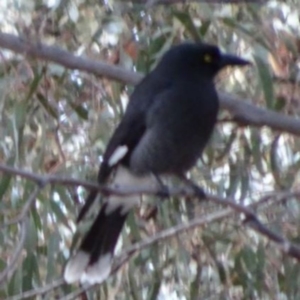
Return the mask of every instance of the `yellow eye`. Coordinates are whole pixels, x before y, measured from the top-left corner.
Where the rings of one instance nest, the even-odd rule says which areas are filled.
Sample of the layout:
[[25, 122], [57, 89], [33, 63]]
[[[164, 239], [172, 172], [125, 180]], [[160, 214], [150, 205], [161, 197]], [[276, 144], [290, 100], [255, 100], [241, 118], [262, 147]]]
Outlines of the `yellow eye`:
[[211, 55], [209, 54], [205, 54], [204, 57], [204, 62], [208, 63], [212, 63], [213, 59]]

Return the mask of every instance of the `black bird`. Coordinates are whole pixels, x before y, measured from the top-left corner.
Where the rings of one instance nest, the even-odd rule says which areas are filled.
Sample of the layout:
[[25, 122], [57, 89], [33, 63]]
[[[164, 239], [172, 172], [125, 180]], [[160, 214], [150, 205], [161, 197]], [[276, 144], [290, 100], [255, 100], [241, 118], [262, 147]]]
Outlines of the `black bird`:
[[[233, 55], [221, 53], [218, 47], [201, 43], [186, 43], [172, 47], [162, 58], [154, 70], [147, 75], [135, 88], [123, 118], [110, 140], [104, 154], [98, 177], [99, 184], [106, 184], [109, 180], [112, 184], [124, 187], [145, 186], [158, 184], [161, 175], [170, 175], [180, 177], [196, 163], [211, 135], [216, 123], [219, 106], [218, 96], [214, 86], [213, 78], [223, 67], [237, 65], [246, 66], [249, 62]], [[111, 270], [112, 259], [117, 241], [127, 216], [132, 207], [136, 205], [139, 197], [125, 197], [109, 196], [105, 201], [94, 222], [84, 238], [77, 253], [69, 260], [64, 273], [65, 279], [69, 284], [78, 280], [91, 283], [100, 283], [108, 277]], [[82, 219], [98, 195], [97, 191], [91, 191], [84, 206], [80, 212], [78, 220]]]

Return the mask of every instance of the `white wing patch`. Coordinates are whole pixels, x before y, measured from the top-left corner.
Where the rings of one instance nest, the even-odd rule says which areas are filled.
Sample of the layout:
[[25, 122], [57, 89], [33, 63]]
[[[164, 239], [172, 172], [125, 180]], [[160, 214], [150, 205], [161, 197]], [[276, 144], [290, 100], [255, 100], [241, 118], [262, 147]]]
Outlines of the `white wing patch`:
[[117, 147], [110, 157], [108, 163], [109, 166], [111, 167], [118, 163], [127, 153], [128, 151], [128, 147], [126, 145], [122, 145], [122, 146]]

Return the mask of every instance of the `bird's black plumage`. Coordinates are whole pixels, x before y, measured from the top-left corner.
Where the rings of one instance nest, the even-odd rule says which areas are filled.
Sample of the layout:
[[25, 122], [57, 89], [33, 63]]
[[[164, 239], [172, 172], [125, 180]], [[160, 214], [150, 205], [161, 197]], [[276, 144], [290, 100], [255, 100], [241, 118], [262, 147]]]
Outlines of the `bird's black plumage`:
[[[136, 87], [130, 98], [129, 104], [122, 120], [108, 143], [99, 172], [98, 181], [102, 184], [106, 183], [110, 177], [116, 176], [111, 181], [119, 185], [141, 184], [142, 180], [152, 175], [169, 175], [181, 176], [194, 165], [201, 154], [211, 135], [217, 119], [219, 103], [213, 80], [214, 76], [224, 67], [230, 65], [246, 65], [248, 62], [235, 56], [222, 54], [216, 46], [204, 44], [192, 44], [187, 43], [173, 47], [164, 55], [157, 67], [144, 78]], [[65, 278], [69, 283], [79, 279], [93, 283], [102, 281], [109, 275], [112, 256], [114, 249], [128, 213], [136, 201], [115, 196], [110, 196], [102, 207], [91, 228], [84, 238], [77, 254], [70, 259], [65, 272]], [[79, 221], [83, 218], [91, 204], [97, 196], [97, 192], [92, 191], [79, 216]], [[113, 170], [116, 174], [112, 175]]]

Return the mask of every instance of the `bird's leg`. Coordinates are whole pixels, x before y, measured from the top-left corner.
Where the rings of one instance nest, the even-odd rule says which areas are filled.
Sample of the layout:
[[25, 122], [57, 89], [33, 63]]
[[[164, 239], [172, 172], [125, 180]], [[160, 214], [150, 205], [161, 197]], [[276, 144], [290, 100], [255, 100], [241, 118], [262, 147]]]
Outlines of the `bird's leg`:
[[198, 185], [190, 179], [189, 179], [184, 175], [180, 175], [179, 177], [185, 184], [191, 188], [192, 188], [193, 192], [194, 192], [195, 196], [199, 198], [199, 200], [202, 200], [206, 198], [206, 195], [203, 189]]
[[169, 198], [170, 197], [169, 188], [166, 186], [158, 175], [153, 173], [153, 175], [158, 184], [159, 189], [157, 193], [157, 196], [163, 199], [165, 198]]
[[[165, 199], [170, 197], [169, 189], [163, 182], [160, 177], [156, 174], [152, 173], [152, 174], [155, 179], [158, 186], [158, 190], [156, 194], [160, 199], [161, 200], [165, 200]], [[156, 218], [156, 217], [158, 210], [158, 204], [157, 203], [153, 205], [146, 214], [144, 218], [146, 221]]]

